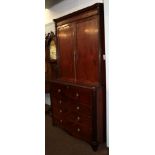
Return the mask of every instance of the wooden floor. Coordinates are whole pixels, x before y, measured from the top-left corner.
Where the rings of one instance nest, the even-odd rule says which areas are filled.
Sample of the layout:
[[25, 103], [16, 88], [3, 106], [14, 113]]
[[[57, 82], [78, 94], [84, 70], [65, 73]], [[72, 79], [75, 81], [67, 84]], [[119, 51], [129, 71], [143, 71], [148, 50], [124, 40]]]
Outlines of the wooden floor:
[[52, 119], [50, 113], [51, 112], [46, 112], [45, 119], [45, 155], [108, 155], [109, 153], [108, 149], [104, 145], [99, 148], [97, 152], [94, 152], [90, 146], [89, 144], [85, 143], [85, 142], [75, 138], [67, 134], [67, 133], [60, 129], [52, 126]]

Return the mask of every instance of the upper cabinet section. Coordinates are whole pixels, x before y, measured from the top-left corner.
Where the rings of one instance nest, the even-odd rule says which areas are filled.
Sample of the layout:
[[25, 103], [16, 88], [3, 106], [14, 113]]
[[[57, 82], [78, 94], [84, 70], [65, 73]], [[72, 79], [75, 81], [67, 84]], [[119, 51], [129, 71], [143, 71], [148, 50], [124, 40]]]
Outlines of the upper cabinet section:
[[103, 13], [103, 5], [101, 2], [87, 8], [78, 11], [60, 18], [53, 20], [55, 21], [56, 29], [57, 50], [57, 54], [59, 70], [59, 80], [81, 84], [93, 85], [97, 85], [103, 82], [104, 70], [104, 63], [103, 59], [104, 47], [104, 41], [102, 35], [104, 36], [104, 27], [103, 20], [104, 22]]

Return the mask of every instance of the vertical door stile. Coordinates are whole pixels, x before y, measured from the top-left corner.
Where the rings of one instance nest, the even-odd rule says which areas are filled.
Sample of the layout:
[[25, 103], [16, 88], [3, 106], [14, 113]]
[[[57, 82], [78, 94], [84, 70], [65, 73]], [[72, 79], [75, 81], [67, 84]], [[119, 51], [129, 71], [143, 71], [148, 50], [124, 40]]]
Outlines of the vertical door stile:
[[74, 81], [76, 84], [77, 78], [76, 68], [77, 62], [77, 50], [76, 39], [77, 41], [76, 36], [77, 38], [76, 31], [76, 23], [74, 23], [73, 35], [74, 41], [74, 78], [75, 76]]
[[57, 60], [58, 68], [57, 66], [58, 70], [58, 79], [60, 76], [60, 52], [59, 45], [60, 47], [59, 42], [59, 36], [58, 38], [59, 28], [57, 27], [57, 23], [55, 24], [56, 26], [55, 25], [56, 33], [56, 52]]
[[[98, 75], [99, 73], [98, 80], [100, 82], [102, 82], [102, 50], [101, 39], [101, 35], [98, 35], [98, 41], [99, 45], [98, 43], [99, 48], [98, 46], [99, 60], [99, 64], [98, 65], [99, 71]], [[99, 14], [97, 17], [97, 23], [98, 33], [102, 34], [101, 28], [100, 25], [100, 19], [101, 21]]]

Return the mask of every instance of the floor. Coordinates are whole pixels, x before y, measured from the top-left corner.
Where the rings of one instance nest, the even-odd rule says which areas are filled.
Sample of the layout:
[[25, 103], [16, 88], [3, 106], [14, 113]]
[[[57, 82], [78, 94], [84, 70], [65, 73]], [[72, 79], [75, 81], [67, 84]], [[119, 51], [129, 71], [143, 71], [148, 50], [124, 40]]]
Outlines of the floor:
[[94, 152], [91, 147], [90, 145], [85, 142], [75, 138], [71, 136], [62, 130], [56, 127], [53, 127], [52, 124], [52, 120], [50, 112], [49, 113], [46, 109], [45, 122], [45, 155], [109, 155], [109, 151], [105, 146], [105, 145], [100, 146], [97, 152]]

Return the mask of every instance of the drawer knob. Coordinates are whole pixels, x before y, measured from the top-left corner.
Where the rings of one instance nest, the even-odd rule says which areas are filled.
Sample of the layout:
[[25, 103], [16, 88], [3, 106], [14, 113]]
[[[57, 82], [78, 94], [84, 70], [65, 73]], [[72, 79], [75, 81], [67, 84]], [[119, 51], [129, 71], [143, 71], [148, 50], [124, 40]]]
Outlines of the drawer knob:
[[80, 120], [80, 117], [78, 115], [77, 120]]
[[77, 131], [80, 132], [80, 128], [78, 128]]
[[62, 112], [61, 108], [59, 112], [62, 113]]
[[59, 100], [59, 103], [62, 104], [62, 102], [63, 101]]
[[59, 121], [62, 123], [62, 120]]
[[79, 93], [76, 93], [76, 97], [79, 97]]
[[58, 93], [62, 92], [61, 91], [61, 89], [58, 89]]
[[75, 108], [78, 110], [81, 108], [78, 106]]

